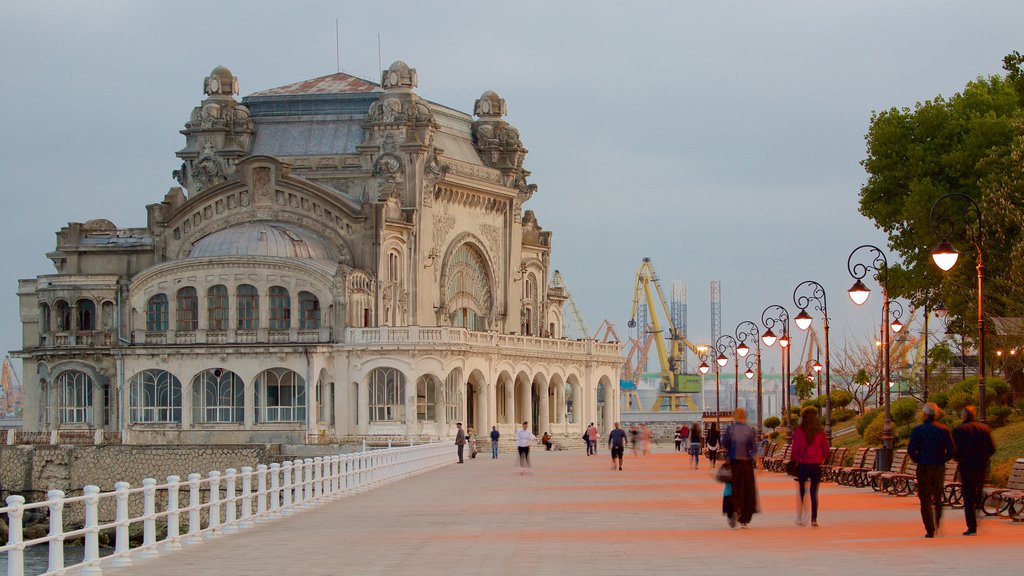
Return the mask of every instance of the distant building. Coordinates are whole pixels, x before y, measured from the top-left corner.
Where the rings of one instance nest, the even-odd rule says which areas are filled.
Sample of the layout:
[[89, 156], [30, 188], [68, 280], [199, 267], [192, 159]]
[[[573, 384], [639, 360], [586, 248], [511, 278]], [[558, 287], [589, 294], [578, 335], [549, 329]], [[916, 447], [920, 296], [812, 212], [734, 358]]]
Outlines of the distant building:
[[132, 443], [314, 442], [358, 435], [450, 435], [457, 420], [486, 431], [494, 424], [507, 432], [526, 419], [539, 431], [577, 435], [590, 420], [608, 426], [617, 417], [619, 345], [562, 338], [564, 289], [548, 289], [552, 235], [524, 205], [536, 191], [522, 165], [527, 152], [516, 129], [505, 121], [506, 101], [488, 90], [475, 103], [473, 116], [418, 97], [416, 71], [398, 61], [383, 73], [380, 85], [340, 73], [256, 93], [237, 101], [238, 81], [227, 68], [217, 67], [202, 83], [206, 96], [185, 124], [177, 187], [148, 207], [146, 227], [120, 228], [103, 218], [62, 227], [50, 254], [57, 273], [19, 281], [23, 329], [24, 419], [27, 430], [102, 428]]

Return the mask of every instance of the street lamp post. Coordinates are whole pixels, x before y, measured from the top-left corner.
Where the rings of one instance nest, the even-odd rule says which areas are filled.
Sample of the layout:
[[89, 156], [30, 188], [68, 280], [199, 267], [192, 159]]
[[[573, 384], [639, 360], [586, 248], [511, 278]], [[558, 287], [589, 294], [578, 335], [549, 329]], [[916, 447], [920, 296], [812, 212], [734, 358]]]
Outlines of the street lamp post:
[[[789, 389], [787, 369], [788, 365], [787, 360], [789, 352], [789, 327], [790, 317], [787, 309], [780, 305], [769, 305], [762, 313], [761, 321], [766, 330], [761, 336], [762, 342], [769, 348], [773, 346], [776, 341], [780, 341], [781, 357], [781, 370], [782, 386], [780, 390], [781, 420], [787, 431], [787, 437], [790, 437], [790, 423], [788, 407], [788, 393]], [[778, 336], [774, 331], [777, 327], [780, 332]]]
[[[810, 327], [812, 320], [806, 309], [813, 303], [815, 308], [823, 314], [824, 346], [825, 362], [824, 366], [825, 374], [825, 394], [826, 398], [825, 415], [825, 430], [827, 439], [831, 442], [832, 438], [830, 388], [829, 328], [829, 322], [826, 293], [820, 284], [812, 280], [806, 280], [797, 285], [793, 294], [794, 305], [801, 310], [793, 319], [801, 330], [806, 330]], [[801, 294], [801, 289], [806, 287], [810, 293]]]
[[[763, 418], [762, 407], [762, 383], [761, 360], [761, 338], [758, 325], [751, 321], [743, 321], [736, 327], [736, 338], [741, 342], [737, 350], [741, 357], [746, 357], [749, 351], [749, 347], [746, 342], [751, 338], [755, 347], [756, 385], [756, 419], [756, 428], [759, 438], [762, 431], [762, 422]], [[750, 369], [748, 362], [748, 371], [745, 375], [749, 373]], [[746, 377], [749, 379], [754, 375], [750, 375]]]
[[947, 238], [955, 225], [947, 215], [936, 218], [936, 208], [945, 200], [954, 198], [965, 200], [968, 204], [961, 214], [963, 225], [976, 224], [976, 232], [970, 237], [976, 251], [977, 289], [977, 310], [978, 340], [977, 351], [979, 404], [978, 411], [978, 419], [982, 422], [986, 421], [985, 359], [984, 350], [984, 270], [983, 255], [984, 231], [979, 204], [972, 198], [964, 193], [954, 192], [939, 197], [931, 207], [930, 218], [933, 229], [942, 240], [932, 253], [933, 260], [941, 270], [948, 271], [955, 265], [959, 254]]
[[[725, 354], [726, 351], [732, 352], [735, 359], [735, 378], [736, 380], [735, 387], [738, 391], [738, 354], [736, 353], [737, 341], [730, 335], [726, 334], [719, 337], [715, 343], [715, 347], [719, 354], [716, 359], [716, 364], [720, 367], [724, 367], [728, 362], [728, 358]], [[716, 368], [716, 404], [719, 392], [718, 379], [718, 372]], [[720, 412], [720, 406], [716, 406], [716, 418], [716, 422], [720, 423], [720, 417], [717, 412]]]
[[[898, 344], [906, 343], [906, 335], [902, 333], [904, 326], [900, 320], [905, 311], [901, 303], [897, 300], [890, 299], [890, 313], [893, 319], [887, 327], [883, 326], [883, 330], [891, 330], [896, 336], [894, 341]], [[905, 377], [900, 373], [890, 382], [889, 390], [896, 384], [901, 377]], [[896, 389], [898, 399], [902, 398], [902, 392], [903, 386]], [[906, 350], [901, 347], [901, 357], [905, 355]]]
[[[883, 315], [881, 349], [884, 356], [882, 381], [879, 386], [880, 398], [884, 399], [884, 420], [882, 440], [883, 446], [880, 454], [877, 469], [885, 470], [889, 468], [892, 456], [893, 440], [890, 401], [890, 341], [888, 328], [890, 308], [887, 284], [887, 259], [880, 249], [872, 245], [862, 245], [853, 250], [848, 258], [848, 270], [855, 282], [848, 292], [852, 301], [858, 305], [864, 304], [870, 295], [870, 291], [862, 281], [869, 271], [874, 270], [877, 274], [883, 293]], [[870, 257], [867, 263], [859, 262], [855, 264], [853, 260], [855, 255], [862, 250], [867, 251]]]
[[[698, 357], [701, 363], [698, 367], [698, 370], [701, 374], [701, 389], [702, 411], [706, 410], [705, 394], [704, 389], [704, 383], [705, 376], [710, 369], [710, 367], [707, 362], [709, 346], [703, 345], [697, 345], [697, 351]], [[702, 426], [703, 424], [703, 411], [702, 413]]]

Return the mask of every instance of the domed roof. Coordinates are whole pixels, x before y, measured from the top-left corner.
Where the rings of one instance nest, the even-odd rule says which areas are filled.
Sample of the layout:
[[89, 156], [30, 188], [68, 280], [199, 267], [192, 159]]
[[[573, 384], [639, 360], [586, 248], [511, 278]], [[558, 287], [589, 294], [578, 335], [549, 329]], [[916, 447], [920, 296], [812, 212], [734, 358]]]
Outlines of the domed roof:
[[249, 256], [295, 258], [338, 262], [339, 258], [335, 249], [329, 242], [309, 231], [292, 225], [272, 222], [250, 222], [221, 230], [208, 235], [195, 242], [188, 257]]

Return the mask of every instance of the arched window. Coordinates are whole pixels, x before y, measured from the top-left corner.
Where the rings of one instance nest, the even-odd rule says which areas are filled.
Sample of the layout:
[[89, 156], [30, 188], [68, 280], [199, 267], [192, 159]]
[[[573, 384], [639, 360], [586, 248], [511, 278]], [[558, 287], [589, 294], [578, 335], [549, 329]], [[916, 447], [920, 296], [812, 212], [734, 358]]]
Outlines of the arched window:
[[461, 419], [461, 403], [460, 386], [462, 382], [461, 370], [453, 370], [447, 377], [445, 385], [445, 400], [446, 418], [448, 422], [454, 422]]
[[95, 305], [92, 300], [85, 299], [81, 299], [76, 302], [77, 314], [77, 326], [79, 331], [91, 331], [95, 329]]
[[318, 299], [314, 294], [302, 290], [299, 294], [300, 318], [300, 329], [319, 329], [321, 321], [320, 318], [320, 307]]
[[146, 330], [152, 332], [159, 332], [168, 330], [168, 300], [166, 294], [160, 293], [151, 297], [147, 303]]
[[237, 310], [237, 329], [242, 330], [254, 330], [259, 328], [259, 296], [257, 288], [251, 285], [243, 284], [238, 286], [236, 290]]
[[181, 423], [181, 383], [173, 374], [163, 370], [150, 369], [136, 374], [130, 381], [130, 422], [135, 423], [157, 422], [162, 423]]
[[70, 306], [66, 301], [60, 300], [55, 303], [54, 308], [57, 327], [57, 331], [68, 331], [71, 329], [70, 314]]
[[274, 330], [288, 330], [290, 327], [290, 320], [291, 304], [289, 292], [286, 288], [279, 286], [272, 286], [269, 291], [270, 305], [270, 310], [269, 329]]
[[41, 430], [47, 430], [50, 426], [50, 386], [46, 379], [39, 379], [39, 405], [38, 422]]
[[240, 423], [244, 421], [244, 383], [237, 375], [229, 371], [218, 368], [207, 370], [197, 375], [192, 381], [193, 419], [195, 423]]
[[417, 381], [417, 419], [421, 421], [435, 422], [437, 418], [436, 414], [441, 384], [438, 378], [432, 375], [423, 375]]
[[223, 285], [216, 285], [208, 288], [207, 299], [208, 325], [208, 330], [213, 331], [224, 331], [228, 330], [229, 324], [229, 305], [227, 288]]
[[405, 377], [399, 370], [391, 368], [377, 368], [370, 373], [369, 394], [369, 418], [371, 422], [400, 422], [405, 420]]
[[523, 296], [521, 312], [521, 334], [526, 335], [535, 335], [534, 331], [536, 327], [535, 316], [537, 308], [537, 283], [536, 276], [531, 272], [525, 278], [523, 284]]
[[444, 278], [445, 299], [447, 303], [452, 325], [473, 330], [486, 330], [492, 307], [491, 279], [486, 262], [478, 250], [468, 243], [464, 243], [455, 250], [447, 263]]
[[67, 370], [58, 376], [57, 382], [59, 398], [58, 402], [60, 422], [67, 424], [89, 424], [93, 422], [93, 382], [89, 375], [79, 370]]
[[198, 330], [198, 302], [196, 289], [193, 287], [183, 287], [177, 291], [176, 298], [176, 330], [180, 332], [188, 332]]
[[50, 308], [46, 303], [41, 303], [39, 309], [39, 333], [42, 335], [50, 332]]
[[306, 393], [304, 381], [298, 374], [291, 370], [280, 368], [266, 370], [256, 377], [256, 422], [303, 422], [306, 418]]

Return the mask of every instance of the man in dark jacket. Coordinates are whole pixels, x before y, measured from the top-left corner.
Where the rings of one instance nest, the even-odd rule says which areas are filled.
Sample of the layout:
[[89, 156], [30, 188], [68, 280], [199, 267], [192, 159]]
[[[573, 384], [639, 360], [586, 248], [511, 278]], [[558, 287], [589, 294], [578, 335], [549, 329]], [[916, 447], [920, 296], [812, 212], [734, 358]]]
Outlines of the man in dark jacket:
[[952, 434], [956, 448], [956, 456], [962, 489], [967, 530], [962, 534], [966, 536], [975, 535], [977, 530], [977, 513], [982, 503], [983, 487], [990, 459], [995, 451], [990, 428], [985, 424], [975, 420], [975, 406], [966, 406], [962, 412], [962, 424], [954, 429]]
[[936, 421], [940, 410], [935, 403], [929, 402], [923, 407], [924, 421], [912, 431], [907, 453], [917, 464], [916, 474], [922, 519], [926, 530], [925, 538], [932, 538], [941, 523], [944, 468], [946, 462], [953, 458], [955, 451], [953, 440], [949, 429], [943, 424]]

